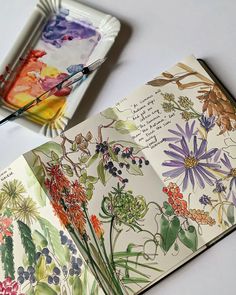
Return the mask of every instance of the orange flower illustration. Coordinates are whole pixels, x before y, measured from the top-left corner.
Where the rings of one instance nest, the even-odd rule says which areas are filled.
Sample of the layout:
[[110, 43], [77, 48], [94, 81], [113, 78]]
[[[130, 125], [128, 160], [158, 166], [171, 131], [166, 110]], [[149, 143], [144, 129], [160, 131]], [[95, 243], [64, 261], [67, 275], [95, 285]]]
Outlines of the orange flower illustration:
[[102, 224], [99, 219], [98, 219], [96, 215], [91, 215], [90, 221], [91, 221], [93, 228], [98, 239], [102, 239], [101, 238], [104, 234], [104, 229], [102, 228]]

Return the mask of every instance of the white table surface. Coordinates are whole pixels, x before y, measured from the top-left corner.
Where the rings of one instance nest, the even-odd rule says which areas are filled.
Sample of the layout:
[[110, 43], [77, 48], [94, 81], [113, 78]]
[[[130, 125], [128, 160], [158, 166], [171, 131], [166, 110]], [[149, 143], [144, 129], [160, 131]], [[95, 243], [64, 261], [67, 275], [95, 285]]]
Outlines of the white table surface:
[[[113, 104], [128, 94], [134, 89], [189, 54], [206, 59], [210, 66], [234, 95], [236, 95], [236, 56], [235, 52], [236, 44], [236, 2], [232, 0], [206, 0], [202, 1], [188, 0], [171, 1], [167, 0], [92, 0], [83, 2], [118, 17], [122, 23], [122, 30], [109, 56], [108, 60], [95, 79], [81, 104], [80, 112], [75, 121], [78, 122], [96, 113]], [[198, 257], [145, 293], [151, 295], [157, 294], [166, 295], [174, 294], [189, 295], [210, 294], [208, 295], [235, 294], [236, 246], [236, 232], [234, 232]], [[0, 63], [4, 59], [31, 13], [37, 0], [0, 0]], [[14, 123], [8, 123], [0, 128], [0, 170], [6, 166], [23, 153], [48, 140]]]

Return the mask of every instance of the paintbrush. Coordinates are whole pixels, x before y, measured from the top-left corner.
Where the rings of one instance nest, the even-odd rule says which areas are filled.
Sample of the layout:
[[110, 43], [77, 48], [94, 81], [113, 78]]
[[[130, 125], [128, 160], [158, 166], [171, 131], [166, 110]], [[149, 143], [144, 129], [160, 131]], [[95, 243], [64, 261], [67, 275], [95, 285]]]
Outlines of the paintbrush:
[[0, 125], [1, 125], [9, 121], [12, 121], [20, 117], [24, 112], [43, 101], [58, 91], [64, 88], [69, 87], [71, 86], [85, 77], [95, 70], [99, 68], [106, 58], [102, 58], [104, 59], [99, 59], [87, 66], [86, 66], [79, 70], [73, 73], [57, 84], [28, 103], [0, 121]]

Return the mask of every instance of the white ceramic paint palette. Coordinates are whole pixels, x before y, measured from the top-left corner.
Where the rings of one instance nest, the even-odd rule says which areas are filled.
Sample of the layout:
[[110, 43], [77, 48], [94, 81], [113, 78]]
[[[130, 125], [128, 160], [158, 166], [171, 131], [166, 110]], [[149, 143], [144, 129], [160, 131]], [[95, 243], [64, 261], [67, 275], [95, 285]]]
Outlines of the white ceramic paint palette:
[[[47, 0], [40, 0], [32, 15], [0, 69], [0, 92], [1, 98], [0, 115], [4, 117], [13, 112], [52, 87], [69, 75], [81, 65], [86, 65], [96, 60], [105, 56], [112, 45], [120, 29], [120, 22], [115, 18], [74, 1], [68, 0], [57, 1]], [[94, 75], [93, 73], [80, 85], [73, 90], [69, 88], [57, 93], [38, 105], [30, 109], [25, 116], [17, 120], [18, 123], [38, 133], [43, 134], [48, 137], [53, 137], [61, 133], [71, 119]]]

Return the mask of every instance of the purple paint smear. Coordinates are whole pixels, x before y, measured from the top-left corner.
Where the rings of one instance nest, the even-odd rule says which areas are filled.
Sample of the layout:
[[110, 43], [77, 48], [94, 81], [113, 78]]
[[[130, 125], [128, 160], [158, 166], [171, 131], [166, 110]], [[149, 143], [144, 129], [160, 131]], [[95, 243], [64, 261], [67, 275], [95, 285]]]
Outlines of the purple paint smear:
[[41, 38], [44, 42], [49, 43], [58, 48], [60, 48], [61, 47], [63, 42], [70, 41], [74, 39], [80, 39], [78, 40], [89, 38], [95, 35], [96, 35], [96, 30], [82, 22], [81, 23], [70, 20], [67, 20], [66, 17], [69, 13], [69, 11], [67, 10], [61, 10], [60, 13], [52, 17], [47, 23], [43, 30]]

